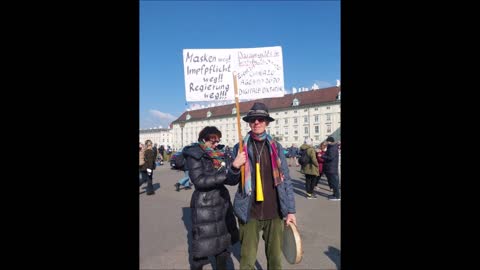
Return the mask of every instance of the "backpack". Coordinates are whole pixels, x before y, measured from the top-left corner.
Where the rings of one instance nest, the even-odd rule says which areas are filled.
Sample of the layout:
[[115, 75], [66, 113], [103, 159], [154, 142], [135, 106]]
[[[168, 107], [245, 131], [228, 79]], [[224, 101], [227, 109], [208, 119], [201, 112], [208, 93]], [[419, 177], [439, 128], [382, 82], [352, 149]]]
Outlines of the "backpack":
[[302, 166], [304, 166], [310, 163], [310, 160], [311, 162], [309, 155], [308, 157], [307, 150], [309, 149], [304, 149], [306, 150], [300, 150], [300, 157], [298, 159], [299, 164]]
[[180, 155], [176, 155], [175, 160], [175, 167], [180, 169], [183, 168], [184, 168], [185, 164], [185, 158], [183, 154], [178, 154]]

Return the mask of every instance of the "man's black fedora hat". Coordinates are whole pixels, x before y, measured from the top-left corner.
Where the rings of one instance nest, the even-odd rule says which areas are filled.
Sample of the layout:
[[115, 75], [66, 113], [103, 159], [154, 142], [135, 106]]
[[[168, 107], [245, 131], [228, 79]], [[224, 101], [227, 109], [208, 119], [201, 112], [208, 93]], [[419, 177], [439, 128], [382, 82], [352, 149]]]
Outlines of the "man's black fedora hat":
[[270, 117], [267, 106], [264, 104], [256, 101], [246, 116], [242, 118], [244, 121], [249, 122], [250, 119], [254, 118], [258, 118], [262, 117], [266, 119], [267, 121], [271, 122], [275, 120], [274, 118]]

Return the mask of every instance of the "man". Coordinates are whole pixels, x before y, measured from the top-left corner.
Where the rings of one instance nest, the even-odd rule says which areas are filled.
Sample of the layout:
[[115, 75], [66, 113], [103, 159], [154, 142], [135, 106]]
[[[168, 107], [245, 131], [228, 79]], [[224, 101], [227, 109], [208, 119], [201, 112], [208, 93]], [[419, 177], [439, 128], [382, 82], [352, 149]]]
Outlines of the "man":
[[154, 170], [156, 169], [157, 155], [158, 157], [157, 143], [155, 143], [152, 149], [154, 154], [154, 164], [153, 168]]
[[[233, 153], [234, 158], [240, 154], [245, 162], [241, 164], [233, 162], [229, 169], [233, 173], [230, 180], [236, 183], [240, 182], [234, 201], [234, 212], [239, 221], [241, 250], [240, 259], [240, 269], [254, 269], [259, 239], [260, 231], [264, 231], [262, 237], [265, 242], [265, 250], [268, 269], [282, 269], [282, 245], [284, 225], [283, 218], [288, 226], [291, 222], [296, 225], [294, 194], [289, 173], [288, 165], [285, 157], [282, 145], [277, 142], [266, 132], [266, 128], [273, 119], [269, 114], [266, 104], [256, 102], [243, 120], [249, 123], [250, 130], [243, 140], [243, 152], [238, 154], [239, 145], [235, 144]], [[243, 164], [245, 168], [245, 185], [241, 183], [240, 168]]]
[[326, 176], [328, 181], [332, 185], [333, 191], [333, 195], [329, 196], [329, 200], [336, 201], [340, 201], [339, 174], [339, 169], [338, 171], [339, 163], [339, 152], [338, 145], [335, 141], [333, 137], [330, 136], [326, 139], [327, 145], [328, 143], [326, 153], [322, 157], [325, 161], [323, 167]]
[[303, 151], [305, 151], [309, 158], [310, 162], [307, 164], [302, 164], [301, 171], [305, 176], [306, 180], [305, 185], [306, 195], [307, 199], [316, 199], [317, 197], [313, 192], [316, 185], [317, 185], [319, 173], [319, 165], [316, 157], [316, 153], [313, 147], [313, 143], [311, 138], [306, 138], [303, 145], [299, 148]]
[[184, 189], [187, 190], [191, 189], [190, 184], [190, 180], [189, 173], [186, 161], [182, 169], [184, 172], [184, 177], [177, 181], [178, 182], [174, 184], [175, 187], [177, 192], [181, 191], [180, 190], [180, 186], [184, 186]]
[[163, 165], [165, 150], [164, 145], [161, 145], [159, 149], [160, 164]]
[[299, 152], [299, 150], [296, 146], [295, 144], [291, 144], [293, 145], [288, 149], [288, 153], [290, 161], [289, 167], [293, 166], [291, 165], [294, 164], [297, 168], [299, 165], [297, 160], [297, 156]]

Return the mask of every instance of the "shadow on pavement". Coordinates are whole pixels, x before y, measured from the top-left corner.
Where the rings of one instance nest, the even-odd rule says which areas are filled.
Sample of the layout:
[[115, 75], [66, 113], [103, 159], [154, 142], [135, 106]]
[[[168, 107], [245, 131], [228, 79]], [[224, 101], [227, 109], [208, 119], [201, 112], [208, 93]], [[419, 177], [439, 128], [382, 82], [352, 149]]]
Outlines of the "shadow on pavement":
[[[321, 181], [323, 180], [320, 180], [314, 190], [315, 193], [326, 198], [328, 198], [330, 195], [330, 189], [328, 187], [328, 183], [324, 182]], [[327, 186], [327, 188], [322, 187], [324, 186]]]
[[329, 198], [330, 194], [322, 192], [321, 192], [314, 190], [314, 194], [315, 193], [319, 196], [326, 197], [324, 198]]
[[305, 186], [305, 181], [303, 181], [295, 179], [291, 179], [293, 189], [294, 193], [295, 193], [303, 197], [306, 197]]
[[[241, 247], [240, 242], [237, 242], [231, 249], [233, 255], [237, 260], [240, 264], [240, 255]], [[227, 261], [227, 269], [234, 269], [233, 260], [230, 260], [229, 261]], [[259, 270], [263, 270], [262, 266], [260, 264], [257, 259], [257, 261], [255, 263], [255, 269]], [[230, 262], [230, 261], [231, 261], [231, 265]]]
[[182, 210], [182, 221], [184, 222], [185, 228], [187, 232], [188, 250], [188, 258], [190, 266], [191, 267], [193, 262], [192, 259], [191, 253], [192, 239], [192, 235], [191, 231], [192, 231], [191, 211], [190, 207], [183, 207]]
[[[303, 197], [306, 197], [305, 186], [305, 178], [300, 177], [300, 180], [291, 178], [291, 180], [294, 193], [295, 193]], [[322, 179], [320, 179], [316, 188], [313, 193], [315, 193], [326, 198], [330, 195], [330, 190], [328, 187], [328, 184], [326, 180]], [[324, 188], [318, 185], [322, 185], [327, 186], [327, 188]], [[328, 192], [323, 192], [323, 190], [327, 191]]]
[[[191, 268], [193, 262], [191, 253], [192, 241], [192, 230], [191, 211], [190, 207], [182, 207], [182, 221], [184, 222], [185, 228], [187, 232], [188, 250], [188, 259]], [[229, 249], [238, 262], [240, 262], [240, 242], [238, 242]], [[231, 255], [227, 260], [227, 269], [234, 269], [234, 265], [233, 260]], [[209, 260], [213, 270], [216, 270], [215, 256], [209, 256]], [[257, 259], [255, 265], [257, 270], [263, 270]]]
[[340, 250], [337, 249], [337, 248], [330, 246], [328, 247], [328, 251], [324, 252], [335, 264], [337, 269], [340, 269]]
[[[155, 191], [159, 189], [160, 189], [160, 183], [154, 183], [153, 186], [153, 190]], [[146, 182], [143, 184], [145, 184], [142, 188], [142, 190], [145, 190], [139, 193], [140, 194], [146, 193], [145, 192], [147, 187], [146, 186]]]

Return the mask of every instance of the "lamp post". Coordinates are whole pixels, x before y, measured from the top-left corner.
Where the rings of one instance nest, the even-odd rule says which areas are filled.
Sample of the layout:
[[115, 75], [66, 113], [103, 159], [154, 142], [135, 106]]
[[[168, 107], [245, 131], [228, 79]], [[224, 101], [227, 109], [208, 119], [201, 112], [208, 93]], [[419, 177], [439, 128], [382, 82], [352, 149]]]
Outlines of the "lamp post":
[[185, 122], [181, 122], [179, 123], [181, 130], [181, 146], [183, 149], [183, 129], [185, 125]]

